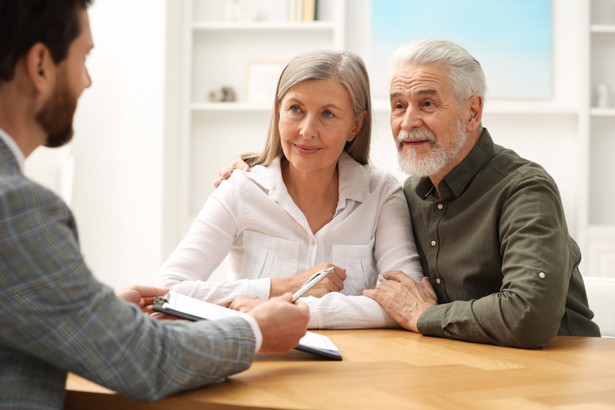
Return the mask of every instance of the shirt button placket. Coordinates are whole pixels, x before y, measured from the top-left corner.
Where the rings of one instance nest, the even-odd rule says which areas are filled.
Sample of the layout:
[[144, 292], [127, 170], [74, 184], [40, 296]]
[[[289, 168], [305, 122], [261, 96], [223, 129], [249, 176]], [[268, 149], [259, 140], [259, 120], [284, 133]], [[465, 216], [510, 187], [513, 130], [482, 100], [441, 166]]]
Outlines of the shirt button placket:
[[307, 251], [308, 265], [310, 265], [311, 266], [315, 264], [316, 256], [317, 252], [316, 239], [314, 236], [310, 236], [308, 242], [308, 253]]
[[[435, 206], [438, 211], [442, 211], [444, 209], [444, 205], [440, 202], [436, 202]], [[430, 242], [431, 246], [435, 248], [438, 244], [436, 240], [433, 240]], [[439, 223], [439, 222], [442, 217], [442, 213], [440, 212], [436, 212], [436, 215], [438, 215], [438, 225]]]
[[[438, 215], [438, 221], [436, 225], [436, 233], [440, 222], [443, 216], [443, 212], [445, 207], [442, 202], [436, 202], [435, 205], [436, 210], [434, 215]], [[436, 276], [435, 281], [436, 285], [441, 286], [443, 282], [437, 271], [435, 272]], [[436, 248], [440, 244], [435, 240], [431, 240], [430, 244], [432, 248]], [[439, 250], [434, 249], [436, 261], [437, 264], [437, 257]]]

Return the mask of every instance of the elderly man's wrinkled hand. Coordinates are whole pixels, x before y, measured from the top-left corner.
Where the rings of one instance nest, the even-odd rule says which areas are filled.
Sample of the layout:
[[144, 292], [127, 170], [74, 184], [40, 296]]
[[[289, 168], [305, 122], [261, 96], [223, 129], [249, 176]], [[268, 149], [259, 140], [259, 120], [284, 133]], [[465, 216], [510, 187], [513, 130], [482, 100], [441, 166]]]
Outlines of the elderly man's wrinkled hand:
[[425, 310], [437, 304], [437, 297], [427, 277], [424, 277], [420, 283], [416, 281], [399, 271], [387, 272], [383, 274], [384, 281], [376, 288], [363, 291], [363, 295], [371, 298], [377, 301], [394, 320], [401, 326], [411, 331], [418, 332], [417, 325], [418, 320]]

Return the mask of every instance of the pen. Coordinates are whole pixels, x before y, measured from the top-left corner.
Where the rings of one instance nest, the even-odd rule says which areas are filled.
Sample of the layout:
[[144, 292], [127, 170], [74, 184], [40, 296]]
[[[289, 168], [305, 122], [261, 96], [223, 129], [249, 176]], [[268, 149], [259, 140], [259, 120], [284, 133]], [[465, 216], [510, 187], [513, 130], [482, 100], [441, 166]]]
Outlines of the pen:
[[333, 266], [325, 269], [318, 272], [313, 276], [298, 290], [293, 294], [292, 298], [292, 302], [294, 302], [303, 295], [309, 290], [323, 279], [334, 270]]

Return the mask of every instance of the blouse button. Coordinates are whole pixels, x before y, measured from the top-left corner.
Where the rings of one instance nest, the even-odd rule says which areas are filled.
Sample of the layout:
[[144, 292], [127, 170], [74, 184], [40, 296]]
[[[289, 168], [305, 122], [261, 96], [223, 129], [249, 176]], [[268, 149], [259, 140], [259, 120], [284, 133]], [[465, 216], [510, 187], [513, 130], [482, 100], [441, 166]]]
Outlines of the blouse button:
[[444, 209], [443, 208], [443, 204], [439, 203], [438, 202], [437, 208], [440, 210]]
[[431, 246], [434, 247], [436, 246], [437, 242], [434, 240], [431, 241]]
[[538, 275], [541, 279], [545, 279], [546, 278], [546, 274], [544, 272], [540, 272]]
[[436, 282], [439, 286], [441, 283], [441, 279], [440, 278], [436, 278]]

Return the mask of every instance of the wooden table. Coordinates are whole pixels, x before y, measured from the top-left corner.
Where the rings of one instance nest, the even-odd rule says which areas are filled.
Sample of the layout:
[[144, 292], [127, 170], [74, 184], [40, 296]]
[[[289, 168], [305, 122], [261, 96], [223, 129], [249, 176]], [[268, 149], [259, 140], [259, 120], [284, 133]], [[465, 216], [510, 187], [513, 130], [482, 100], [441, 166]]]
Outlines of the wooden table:
[[394, 409], [400, 408], [451, 409], [542, 409], [559, 407], [569, 409], [598, 409], [615, 408], [615, 338], [555, 337], [545, 349], [529, 350], [508, 348], [427, 337], [401, 330], [346, 330], [318, 332], [328, 335], [341, 351], [345, 359], [340, 362], [316, 360], [309, 354], [296, 351], [280, 356], [259, 356], [250, 369], [219, 384], [176, 395], [155, 403], [142, 403], [123, 398], [97, 385], [73, 375], [68, 378], [66, 408], [71, 409], [209, 409], [279, 408], [288, 409]]

